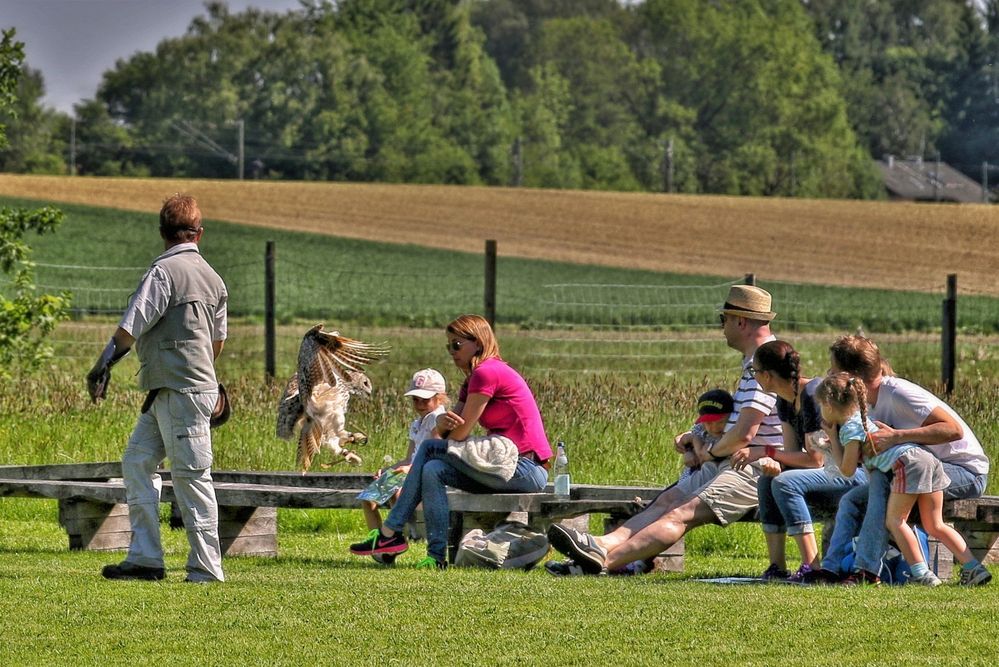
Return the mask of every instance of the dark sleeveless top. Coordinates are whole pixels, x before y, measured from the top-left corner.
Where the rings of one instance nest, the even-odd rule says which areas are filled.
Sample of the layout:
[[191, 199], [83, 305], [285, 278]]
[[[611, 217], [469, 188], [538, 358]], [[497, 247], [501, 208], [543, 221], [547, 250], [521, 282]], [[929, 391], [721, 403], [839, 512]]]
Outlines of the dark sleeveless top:
[[800, 393], [800, 411], [796, 412], [792, 403], [781, 398], [777, 397], [777, 412], [780, 420], [790, 424], [794, 430], [800, 451], [804, 451], [805, 439], [806, 434], [814, 431], [821, 430], [821, 414], [820, 409], [815, 399], [815, 393], [823, 378], [815, 378], [799, 389]]

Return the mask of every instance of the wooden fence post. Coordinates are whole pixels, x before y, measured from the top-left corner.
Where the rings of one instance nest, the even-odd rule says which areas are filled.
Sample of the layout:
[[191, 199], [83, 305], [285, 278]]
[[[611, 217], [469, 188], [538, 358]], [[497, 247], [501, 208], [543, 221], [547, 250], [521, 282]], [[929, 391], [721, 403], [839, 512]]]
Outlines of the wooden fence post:
[[745, 285], [756, 286], [756, 278], [754, 273], [746, 273], [744, 283]]
[[989, 165], [987, 161], [982, 162], [982, 177], [981, 181], [982, 193], [982, 203], [989, 203], [988, 176], [988, 171]]
[[275, 241], [267, 241], [265, 255], [265, 287], [264, 291], [265, 305], [265, 376], [267, 381], [273, 381], [276, 371], [275, 346], [276, 342], [275, 309]]
[[941, 364], [942, 378], [945, 394], [949, 397], [954, 390], [956, 367], [956, 319], [957, 297], [957, 274], [948, 274], [947, 279], [947, 294], [942, 304], [942, 355]]
[[496, 308], [496, 268], [497, 246], [496, 240], [486, 240], [485, 247], [484, 288], [484, 317], [495, 330]]

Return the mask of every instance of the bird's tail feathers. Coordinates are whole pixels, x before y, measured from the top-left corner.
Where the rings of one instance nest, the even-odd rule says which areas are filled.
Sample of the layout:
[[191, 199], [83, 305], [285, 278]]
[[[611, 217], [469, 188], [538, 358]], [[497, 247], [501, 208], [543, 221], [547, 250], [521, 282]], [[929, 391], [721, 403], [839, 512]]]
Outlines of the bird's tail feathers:
[[320, 452], [320, 444], [321, 434], [319, 429], [315, 427], [314, 423], [310, 418], [303, 427], [299, 440], [299, 444], [297, 454], [297, 466], [303, 473], [308, 471], [312, 464], [314, 457]]

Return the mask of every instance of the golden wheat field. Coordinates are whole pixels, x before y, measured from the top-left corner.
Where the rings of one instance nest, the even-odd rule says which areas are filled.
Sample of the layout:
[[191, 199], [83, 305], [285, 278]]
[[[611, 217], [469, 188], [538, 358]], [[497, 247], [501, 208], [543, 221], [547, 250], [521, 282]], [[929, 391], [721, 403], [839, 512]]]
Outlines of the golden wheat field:
[[0, 175], [0, 195], [155, 212], [166, 195], [184, 191], [197, 197], [207, 218], [244, 224], [481, 253], [485, 239], [497, 239], [500, 255], [685, 273], [737, 276], [751, 272], [767, 280], [941, 291], [948, 273], [958, 273], [961, 293], [999, 295], [999, 208], [991, 206], [648, 194], [447, 186], [68, 177]]

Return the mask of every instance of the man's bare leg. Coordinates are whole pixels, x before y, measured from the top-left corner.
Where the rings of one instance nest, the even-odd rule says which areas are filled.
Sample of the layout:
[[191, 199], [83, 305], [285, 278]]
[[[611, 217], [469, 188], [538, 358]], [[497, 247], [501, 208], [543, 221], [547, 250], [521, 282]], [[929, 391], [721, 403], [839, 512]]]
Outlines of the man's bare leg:
[[698, 526], [718, 522], [714, 513], [700, 498], [694, 497], [683, 504], [669, 511], [657, 519], [636, 530], [631, 537], [608, 551], [604, 564], [608, 570], [618, 569], [636, 560], [643, 560], [657, 555], [680, 540], [687, 531]]
[[625, 542], [638, 532], [689, 500], [690, 496], [678, 487], [674, 485], [658, 495], [645, 509], [630, 518], [614, 530], [602, 536], [594, 536], [599, 546], [608, 551]]

